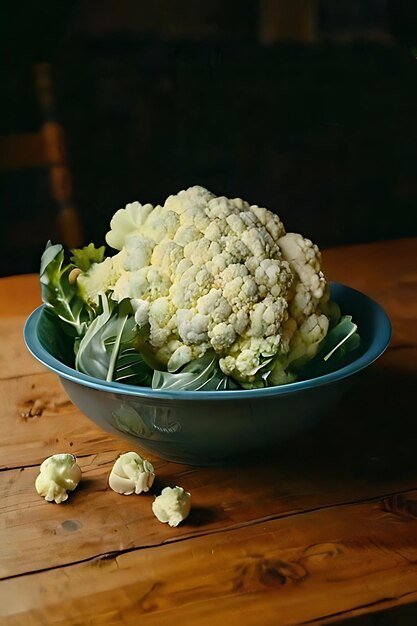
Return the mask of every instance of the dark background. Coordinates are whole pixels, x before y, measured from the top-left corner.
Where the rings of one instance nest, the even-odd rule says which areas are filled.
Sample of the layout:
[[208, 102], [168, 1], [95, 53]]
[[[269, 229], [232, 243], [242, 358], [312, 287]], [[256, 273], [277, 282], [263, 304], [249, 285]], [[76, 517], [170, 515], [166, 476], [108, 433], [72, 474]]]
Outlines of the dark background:
[[[33, 68], [38, 62], [50, 63], [56, 99], [54, 114], [65, 134], [72, 181], [72, 195], [83, 229], [83, 243], [101, 243], [113, 213], [130, 201], [161, 203], [169, 194], [198, 183], [221, 195], [239, 196], [277, 212], [289, 230], [300, 231], [322, 247], [417, 235], [417, 2], [413, 0], [145, 0], [105, 0], [21, 2], [3, 1], [0, 7], [0, 136], [36, 132], [45, 121], [35, 90]], [[44, 243], [56, 233], [53, 224], [60, 207], [51, 195], [48, 168], [7, 169], [0, 174], [0, 275], [37, 271]]]

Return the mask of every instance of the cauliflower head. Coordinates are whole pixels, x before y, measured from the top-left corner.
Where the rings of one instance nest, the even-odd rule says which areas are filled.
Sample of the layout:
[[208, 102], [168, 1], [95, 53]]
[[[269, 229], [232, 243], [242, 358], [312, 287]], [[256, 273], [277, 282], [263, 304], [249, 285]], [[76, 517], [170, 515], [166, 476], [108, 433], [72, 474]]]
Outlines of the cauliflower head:
[[250, 204], [239, 198], [218, 197], [201, 186], [194, 186], [169, 197], [161, 207], [135, 202], [115, 212], [105, 241], [118, 253], [93, 266], [77, 278], [85, 298], [94, 305], [98, 291], [111, 291], [111, 297], [119, 302], [127, 298], [131, 301], [138, 327], [149, 329], [147, 343], [160, 367], [175, 372], [183, 365], [211, 350], [218, 354], [221, 371], [241, 381], [251, 381], [267, 359], [289, 354], [293, 340], [298, 350], [301, 344], [310, 355], [317, 344], [317, 327], [321, 337], [327, 333], [328, 323], [322, 309], [328, 299], [328, 289], [320, 265], [320, 253], [316, 245], [299, 234], [287, 233], [279, 217], [267, 209]]

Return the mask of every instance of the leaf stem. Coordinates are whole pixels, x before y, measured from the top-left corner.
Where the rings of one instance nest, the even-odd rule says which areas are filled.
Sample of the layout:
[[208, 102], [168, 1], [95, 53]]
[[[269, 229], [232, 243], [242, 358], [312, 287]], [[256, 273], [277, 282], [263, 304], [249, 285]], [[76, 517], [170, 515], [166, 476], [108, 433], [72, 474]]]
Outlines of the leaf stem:
[[115, 367], [119, 352], [122, 334], [127, 320], [129, 315], [125, 315], [120, 321], [120, 325], [118, 331], [112, 351], [110, 360], [109, 367], [106, 378], [105, 380], [109, 382], [113, 380], [113, 376]]
[[354, 323], [351, 329], [347, 335], [327, 354], [323, 357], [323, 360], [326, 361], [333, 355], [335, 351], [339, 348], [355, 333], [357, 329], [357, 325], [355, 324]]

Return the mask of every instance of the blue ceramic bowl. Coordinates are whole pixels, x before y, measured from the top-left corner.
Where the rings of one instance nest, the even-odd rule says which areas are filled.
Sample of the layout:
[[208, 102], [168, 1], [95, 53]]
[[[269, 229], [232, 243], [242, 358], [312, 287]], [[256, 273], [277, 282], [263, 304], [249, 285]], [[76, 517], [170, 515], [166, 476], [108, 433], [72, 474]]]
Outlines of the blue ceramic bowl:
[[60, 359], [59, 339], [44, 331], [46, 308], [42, 306], [35, 310], [27, 320], [24, 331], [25, 342], [31, 354], [49, 369], [58, 375], [70, 399], [83, 413], [105, 431], [130, 439], [139, 448], [171, 461], [199, 465], [223, 464], [239, 456], [255, 454], [272, 448], [303, 431], [328, 410], [336, 404], [354, 376], [374, 362], [386, 349], [390, 341], [391, 329], [388, 317], [378, 304], [360, 292], [339, 284], [332, 284], [332, 298], [339, 303], [342, 313], [351, 314], [358, 325], [362, 342], [352, 362], [339, 370], [313, 379], [295, 382], [283, 386], [252, 390], [222, 391], [159, 391], [100, 380], [81, 373], [64, 364]]

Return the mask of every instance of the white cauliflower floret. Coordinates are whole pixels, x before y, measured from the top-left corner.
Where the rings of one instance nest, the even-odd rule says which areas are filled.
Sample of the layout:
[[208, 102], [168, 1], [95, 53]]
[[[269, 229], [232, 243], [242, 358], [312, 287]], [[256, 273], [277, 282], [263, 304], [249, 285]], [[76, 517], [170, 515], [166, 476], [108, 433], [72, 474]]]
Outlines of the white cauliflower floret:
[[138, 202], [134, 202], [126, 205], [125, 209], [118, 210], [113, 217], [110, 223], [111, 230], [106, 234], [106, 241], [113, 249], [122, 250], [128, 236], [138, 232], [154, 208], [151, 204], [142, 205]]
[[179, 219], [176, 213], [172, 211], [167, 211], [160, 206], [156, 206], [152, 211], [141, 229], [144, 235], [151, 237], [156, 243], [162, 243], [165, 241], [171, 241], [174, 237], [179, 225]]
[[303, 320], [315, 311], [320, 301], [325, 294], [326, 284], [325, 278], [320, 268], [320, 253], [318, 247], [298, 233], [289, 233], [277, 240], [283, 256], [288, 262], [296, 277], [295, 293], [290, 306], [290, 310], [293, 316], [298, 320]]
[[216, 352], [221, 354], [231, 346], [232, 346], [236, 339], [237, 335], [236, 331], [234, 327], [231, 323], [221, 322], [219, 324], [215, 325], [212, 329], [209, 334], [210, 338], [210, 342], [212, 346]]
[[329, 319], [323, 314], [319, 315], [313, 314], [306, 319], [295, 333], [290, 346], [290, 357], [292, 361], [301, 358], [311, 359], [317, 352], [320, 343], [327, 334], [329, 325]]
[[[251, 381], [267, 358], [285, 355], [300, 342], [307, 351], [306, 343], [300, 339], [306, 331], [304, 324], [312, 324], [313, 319], [321, 320], [322, 307], [328, 298], [325, 279], [321, 271], [319, 250], [312, 242], [298, 234], [286, 233], [280, 218], [266, 209], [235, 198], [217, 197], [202, 187], [195, 186], [169, 197], [163, 206], [142, 205], [136, 202], [117, 212], [111, 222], [111, 229], [106, 238], [108, 244], [121, 252], [77, 278], [91, 300], [97, 283], [102, 290], [108, 289], [116, 301], [130, 298], [138, 326], [149, 325], [149, 345], [161, 367], [173, 371], [209, 350], [214, 350], [220, 358], [219, 363], [224, 373], [244, 381]], [[322, 335], [328, 331], [319, 323]]]
[[232, 312], [232, 308], [228, 300], [224, 297], [219, 289], [212, 288], [206, 295], [200, 297], [197, 302], [197, 309], [198, 313], [206, 316], [210, 316], [214, 323], [219, 323], [228, 320]]
[[250, 208], [271, 236], [275, 242], [281, 237], [285, 235], [285, 230], [283, 225], [281, 221], [278, 216], [272, 213], [265, 208], [256, 205], [252, 205]]
[[269, 382], [276, 385], [291, 381], [288, 377], [287, 370], [289, 366], [295, 364], [299, 367], [314, 357], [317, 353], [321, 342], [327, 334], [329, 326], [329, 320], [326, 315], [314, 313], [307, 317], [298, 329], [294, 323], [295, 320], [292, 320], [290, 332], [291, 336], [287, 352], [277, 358], [269, 378]]
[[153, 301], [150, 305], [148, 313], [148, 320], [150, 324], [150, 341], [153, 346], [158, 348], [164, 345], [170, 336], [175, 323], [174, 317], [175, 313], [175, 308], [168, 297], [161, 297]]
[[192, 244], [199, 240], [200, 237], [200, 233], [196, 227], [193, 224], [185, 226], [180, 226], [176, 232], [173, 239], [175, 243], [183, 248], [188, 244]]
[[140, 327], [145, 326], [149, 321], [149, 316], [150, 302], [139, 298], [132, 298], [131, 301], [132, 308], [134, 312], [136, 324]]
[[172, 241], [167, 241], [155, 246], [151, 259], [151, 265], [157, 266], [161, 272], [168, 276], [169, 276], [172, 281], [175, 274], [175, 269], [183, 259], [183, 247]]
[[124, 268], [128, 271], [133, 271], [138, 270], [149, 265], [151, 256], [155, 243], [154, 241], [141, 235], [133, 235], [126, 237], [125, 249], [126, 253], [124, 260]]
[[152, 509], [154, 514], [158, 520], [164, 523], [168, 523], [170, 526], [175, 527], [185, 519], [189, 515], [191, 506], [191, 498], [190, 493], [186, 492], [183, 488], [177, 486], [173, 488], [169, 487], [165, 487], [159, 496], [157, 496], [152, 504]]
[[170, 372], [174, 372], [184, 365], [190, 362], [193, 358], [193, 353], [191, 349], [188, 345], [180, 344], [174, 351], [169, 358], [167, 365], [167, 370]]
[[200, 314], [188, 309], [179, 309], [176, 314], [177, 322], [178, 334], [180, 338], [184, 343], [186, 345], [200, 344], [207, 341], [208, 337], [207, 333], [208, 329], [209, 320], [208, 316]]
[[147, 297], [149, 290], [149, 283], [147, 279], [147, 267], [140, 270], [133, 272], [126, 271], [122, 273], [113, 287], [113, 293], [112, 297], [119, 302], [126, 298], [133, 299], [143, 299]]
[[113, 287], [120, 276], [120, 273], [114, 266], [111, 258], [106, 258], [103, 262], [97, 263], [93, 263], [87, 272], [78, 273], [76, 280], [81, 296], [86, 302], [97, 305], [99, 302], [99, 293], [106, 293], [109, 289]]
[[74, 455], [66, 453], [63, 454], [56, 454], [44, 460], [40, 467], [40, 473], [36, 479], [35, 484], [36, 491], [48, 501], [54, 501], [58, 504], [68, 500], [68, 491], [73, 491], [77, 487], [81, 477], [81, 470], [77, 463]]
[[154, 482], [155, 474], [153, 465], [147, 460], [143, 458], [135, 452], [128, 452], [121, 455], [114, 464], [109, 477], [109, 485], [112, 490], [123, 495], [139, 494], [148, 491]]

